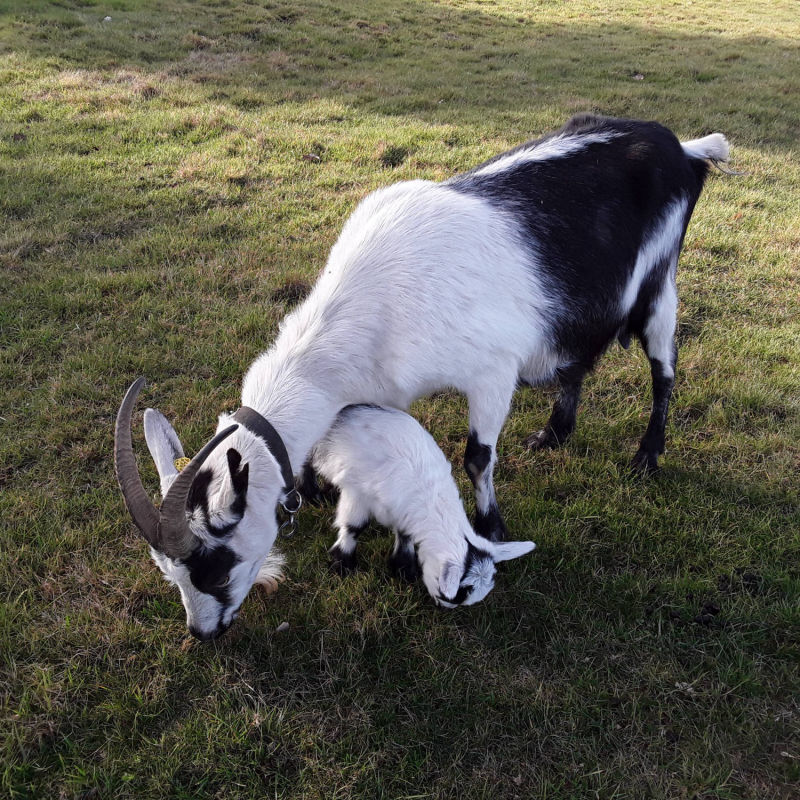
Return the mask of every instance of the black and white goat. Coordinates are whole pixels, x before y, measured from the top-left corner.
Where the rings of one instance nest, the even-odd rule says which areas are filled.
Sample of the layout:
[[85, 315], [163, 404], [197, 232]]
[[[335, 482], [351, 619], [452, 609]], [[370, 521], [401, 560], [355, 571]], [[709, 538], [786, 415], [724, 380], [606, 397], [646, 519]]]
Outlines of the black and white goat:
[[354, 568], [357, 539], [372, 518], [395, 533], [395, 542], [389, 561], [392, 571], [408, 580], [415, 580], [420, 570], [426, 589], [438, 604], [448, 608], [476, 603], [485, 598], [494, 586], [495, 563], [524, 555], [536, 548], [533, 542], [493, 542], [475, 534], [464, 510], [448, 461], [433, 439], [418, 422], [404, 412], [373, 405], [355, 405], [341, 411], [328, 433], [313, 449], [312, 463], [316, 471], [340, 490], [336, 517], [337, 539], [330, 551], [333, 563], [342, 573]]
[[[374, 192], [359, 205], [345, 225], [310, 296], [283, 321], [276, 343], [256, 360], [243, 379], [242, 410], [219, 418], [219, 433], [175, 480], [159, 511], [154, 508], [139, 480], [131, 447], [130, 421], [138, 386], [133, 385], [118, 415], [117, 472], [126, 502], [163, 571], [181, 587], [190, 629], [201, 638], [210, 638], [228, 628], [277, 535], [276, 507], [292, 495], [291, 472], [300, 470], [341, 409], [350, 404], [368, 403], [405, 409], [415, 398], [448, 386], [464, 393], [469, 400], [469, 429], [464, 464], [476, 490], [476, 532], [497, 541], [505, 536], [492, 482], [496, 443], [518, 381], [537, 384], [557, 378], [561, 390], [547, 425], [527, 441], [532, 448], [561, 444], [572, 431], [583, 378], [610, 343], [639, 337], [651, 363], [654, 408], [633, 463], [640, 469], [654, 469], [664, 446], [664, 428], [675, 370], [676, 265], [686, 228], [711, 163], [727, 160], [728, 144], [720, 133], [682, 144], [660, 124], [583, 115], [543, 139], [520, 146], [444, 183], [413, 180]], [[156, 435], [167, 452], [176, 448], [177, 436], [162, 425]]]

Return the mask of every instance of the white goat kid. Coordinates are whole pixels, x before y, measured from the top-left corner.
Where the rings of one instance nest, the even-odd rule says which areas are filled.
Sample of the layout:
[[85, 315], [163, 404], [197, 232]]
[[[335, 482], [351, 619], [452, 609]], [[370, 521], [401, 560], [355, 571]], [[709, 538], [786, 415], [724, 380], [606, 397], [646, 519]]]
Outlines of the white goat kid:
[[[640, 339], [649, 358], [653, 382], [653, 411], [633, 463], [638, 469], [653, 470], [664, 447], [664, 429], [675, 369], [676, 264], [685, 231], [711, 162], [727, 160], [728, 145], [717, 133], [682, 146], [671, 132], [655, 123], [580, 116], [544, 139], [528, 143], [444, 183], [411, 180], [369, 195], [349, 218], [310, 296], [283, 321], [276, 343], [254, 362], [244, 379], [241, 410], [220, 417], [218, 435], [173, 482], [159, 511], [142, 488], [131, 447], [130, 424], [137, 387], [133, 386], [118, 415], [115, 453], [119, 481], [134, 521], [159, 557], [159, 565], [180, 585], [192, 632], [204, 639], [220, 634], [230, 623], [276, 538], [276, 508], [282, 501], [294, 509], [292, 472], [300, 473], [312, 449], [345, 406], [364, 402], [405, 409], [414, 399], [438, 389], [453, 388], [468, 396], [470, 428], [464, 462], [476, 492], [476, 532], [496, 541], [506, 537], [492, 482], [496, 442], [518, 382], [537, 384], [557, 378], [562, 388], [546, 427], [527, 441], [532, 448], [561, 444], [572, 431], [583, 378], [615, 338], [627, 346], [632, 335]], [[176, 445], [164, 428], [157, 434], [167, 452]]]
[[494, 543], [474, 533], [464, 510], [448, 461], [433, 439], [416, 420], [401, 411], [368, 405], [348, 406], [339, 414], [330, 430], [313, 451], [312, 462], [316, 471], [340, 490], [336, 519], [339, 536], [330, 551], [333, 564], [343, 573], [354, 568], [357, 539], [371, 518], [395, 533], [395, 543], [389, 560], [392, 571], [408, 580], [414, 580], [421, 568], [424, 585], [436, 603], [448, 608], [476, 603], [485, 598], [494, 586], [495, 563], [519, 557], [536, 549], [531, 541]]

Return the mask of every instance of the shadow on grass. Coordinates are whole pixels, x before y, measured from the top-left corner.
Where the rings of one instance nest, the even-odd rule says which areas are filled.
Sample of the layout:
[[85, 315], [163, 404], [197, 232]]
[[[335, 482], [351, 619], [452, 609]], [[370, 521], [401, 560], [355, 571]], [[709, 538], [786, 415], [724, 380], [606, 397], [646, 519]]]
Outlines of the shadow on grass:
[[177, 2], [121, 4], [106, 23], [95, 6], [25, 2], [0, 15], [0, 30], [6, 29], [4, 51], [26, 54], [62, 69], [88, 69], [108, 73], [133, 68], [152, 79], [143, 96], [157, 102], [165, 79], [184, 81], [200, 88], [209, 99], [249, 113], [275, 103], [332, 100], [363, 112], [435, 121], [486, 122], [486, 113], [497, 115], [495, 125], [519, 129], [532, 113], [545, 113], [545, 129], [578, 110], [596, 109], [606, 113], [658, 119], [688, 136], [719, 128], [735, 139], [793, 147], [800, 92], [800, 47], [796, 41], [764, 36], [736, 36], [705, 23], [708, 33], [698, 33], [679, 18], [657, 25], [641, 25], [634, 16], [606, 21], [599, 17], [553, 22], [558, 12], [486, 12], [422, 2], [359, 4], [272, 4], [264, 8], [249, 4], [193, 4], [189, 13]]

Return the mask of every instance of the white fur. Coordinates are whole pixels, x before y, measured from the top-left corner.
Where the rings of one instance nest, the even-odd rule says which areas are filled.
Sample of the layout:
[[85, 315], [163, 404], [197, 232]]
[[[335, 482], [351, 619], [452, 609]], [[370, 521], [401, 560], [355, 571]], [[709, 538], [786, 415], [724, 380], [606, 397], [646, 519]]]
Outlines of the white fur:
[[[341, 490], [336, 522], [340, 532], [336, 544], [348, 555], [356, 548], [349, 528], [361, 526], [372, 516], [382, 525], [409, 537], [414, 546], [426, 588], [438, 605], [454, 607], [446, 598], [453, 598], [461, 585], [473, 586], [461, 604], [470, 605], [483, 599], [494, 586], [494, 562], [533, 551], [534, 542], [512, 542], [496, 544], [476, 535], [468, 521], [447, 460], [430, 435], [410, 416], [397, 410], [358, 405], [343, 411], [327, 434], [314, 450], [313, 464], [319, 473]], [[477, 560], [469, 571], [464, 569], [469, 542], [491, 557]], [[394, 549], [401, 546], [399, 537]]]
[[680, 143], [687, 156], [715, 161], [727, 162], [729, 158], [730, 147], [724, 135], [720, 133], [714, 133], [705, 137]]
[[627, 315], [635, 303], [644, 279], [659, 262], [666, 260], [671, 264], [670, 272], [673, 281], [678, 258], [687, 202], [683, 199], [672, 204], [664, 212], [661, 218], [654, 224], [640, 247], [631, 277], [626, 285], [620, 304], [622, 314]]
[[476, 176], [488, 175], [503, 172], [523, 164], [535, 161], [543, 161], [566, 156], [585, 148], [588, 144], [607, 142], [614, 138], [616, 134], [610, 133], [597, 133], [599, 134], [567, 135], [554, 136], [529, 147], [523, 147], [507, 155], [492, 161], [475, 172]]
[[678, 299], [675, 283], [674, 273], [663, 285], [644, 330], [646, 345], [646, 351], [649, 358], [658, 359], [661, 363], [665, 377], [674, 377], [673, 359], [674, 337], [677, 317]]

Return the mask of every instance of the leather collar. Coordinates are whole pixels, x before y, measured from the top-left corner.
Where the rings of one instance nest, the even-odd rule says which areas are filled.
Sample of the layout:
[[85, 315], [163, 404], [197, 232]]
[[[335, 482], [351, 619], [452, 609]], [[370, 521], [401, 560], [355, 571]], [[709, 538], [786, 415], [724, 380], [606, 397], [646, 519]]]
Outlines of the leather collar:
[[233, 420], [241, 425], [263, 441], [268, 450], [278, 462], [282, 475], [286, 497], [281, 504], [288, 513], [293, 513], [299, 509], [301, 500], [294, 483], [294, 475], [285, 445], [279, 434], [267, 419], [250, 407], [242, 406], [233, 415]]

